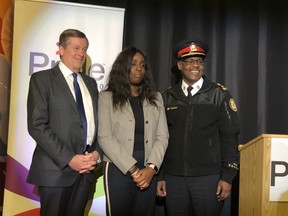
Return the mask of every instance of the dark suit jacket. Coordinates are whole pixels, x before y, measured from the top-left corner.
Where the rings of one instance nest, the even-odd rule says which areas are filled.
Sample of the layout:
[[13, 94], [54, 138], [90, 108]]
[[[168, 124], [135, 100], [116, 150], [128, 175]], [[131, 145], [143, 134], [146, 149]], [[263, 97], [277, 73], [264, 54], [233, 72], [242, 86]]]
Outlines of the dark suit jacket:
[[[68, 166], [69, 162], [75, 154], [82, 154], [84, 141], [82, 124], [75, 100], [63, 75], [58, 65], [53, 68], [35, 73], [31, 76], [27, 104], [28, 129], [29, 133], [36, 142], [36, 147], [33, 156], [31, 165], [28, 176], [27, 182], [36, 185], [54, 187], [63, 187], [72, 185], [75, 181], [79, 174]], [[98, 93], [97, 85], [95, 80], [87, 75], [81, 74], [86, 86], [90, 93], [94, 110], [95, 124], [95, 134], [97, 131], [97, 115]], [[95, 138], [89, 151], [96, 150], [98, 147], [96, 133]], [[91, 173], [86, 175], [90, 181], [95, 181], [95, 176]]]

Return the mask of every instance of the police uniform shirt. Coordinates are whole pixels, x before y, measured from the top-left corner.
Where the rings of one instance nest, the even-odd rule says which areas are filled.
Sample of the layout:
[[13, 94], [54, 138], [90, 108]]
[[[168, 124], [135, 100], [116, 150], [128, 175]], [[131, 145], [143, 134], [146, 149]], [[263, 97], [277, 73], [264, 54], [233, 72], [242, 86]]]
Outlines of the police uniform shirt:
[[[204, 80], [201, 76], [201, 78], [191, 86], [194, 88], [192, 89], [191, 94], [193, 96], [199, 91], [203, 84]], [[186, 84], [184, 80], [182, 80], [182, 84], [181, 87], [183, 92], [187, 97], [188, 95], [187, 88], [190, 86]]]

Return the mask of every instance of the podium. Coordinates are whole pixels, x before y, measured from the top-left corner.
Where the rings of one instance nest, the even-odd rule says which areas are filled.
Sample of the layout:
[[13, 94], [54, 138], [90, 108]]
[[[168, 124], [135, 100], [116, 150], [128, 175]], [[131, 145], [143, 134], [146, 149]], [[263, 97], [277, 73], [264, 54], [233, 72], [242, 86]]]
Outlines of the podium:
[[[279, 138], [288, 139], [288, 135], [263, 134], [258, 137], [252, 140], [246, 144], [239, 146], [240, 155], [240, 159], [239, 200], [239, 216], [288, 216], [288, 202], [284, 201], [279, 202], [277, 201], [270, 201], [270, 196], [271, 162], [271, 140], [274, 138]], [[286, 178], [288, 181], [288, 174]], [[288, 154], [287, 159], [288, 161]]]

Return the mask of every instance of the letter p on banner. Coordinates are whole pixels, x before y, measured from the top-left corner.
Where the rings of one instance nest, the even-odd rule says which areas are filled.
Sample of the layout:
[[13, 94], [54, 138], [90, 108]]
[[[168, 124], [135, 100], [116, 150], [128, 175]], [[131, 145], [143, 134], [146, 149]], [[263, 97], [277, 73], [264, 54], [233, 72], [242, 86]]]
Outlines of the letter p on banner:
[[288, 152], [288, 138], [272, 138], [271, 141], [271, 167], [270, 190], [270, 201], [275, 201], [279, 202], [280, 201], [287, 202], [288, 200], [288, 192], [287, 194], [288, 188], [288, 156], [287, 158]]

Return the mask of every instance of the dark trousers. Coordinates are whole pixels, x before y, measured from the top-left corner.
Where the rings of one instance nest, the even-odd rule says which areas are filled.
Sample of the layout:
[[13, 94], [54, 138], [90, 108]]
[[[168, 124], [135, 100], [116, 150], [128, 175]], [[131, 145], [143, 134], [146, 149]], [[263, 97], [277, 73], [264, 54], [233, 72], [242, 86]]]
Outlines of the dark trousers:
[[[104, 179], [106, 199], [106, 212], [107, 216], [153, 216], [154, 212], [156, 195], [156, 178], [153, 178], [152, 182], [148, 188], [142, 191], [135, 184], [129, 174], [125, 175], [112, 163], [106, 162], [105, 166], [104, 175]], [[134, 153], [134, 156], [138, 162], [137, 165], [139, 168], [143, 168], [144, 151]]]
[[165, 174], [167, 194], [166, 197], [166, 205], [167, 215], [170, 216], [180, 215], [183, 216], [219, 216], [223, 205], [223, 201], [219, 202], [216, 196], [217, 185], [219, 180], [219, 175], [214, 175], [195, 177], [190, 177], [176, 176]]
[[72, 186], [66, 187], [49, 187], [39, 186], [40, 202], [41, 207], [40, 212], [41, 216], [83, 216], [88, 199], [90, 193], [93, 188], [93, 183], [87, 180], [86, 175], [79, 175], [76, 181]]

